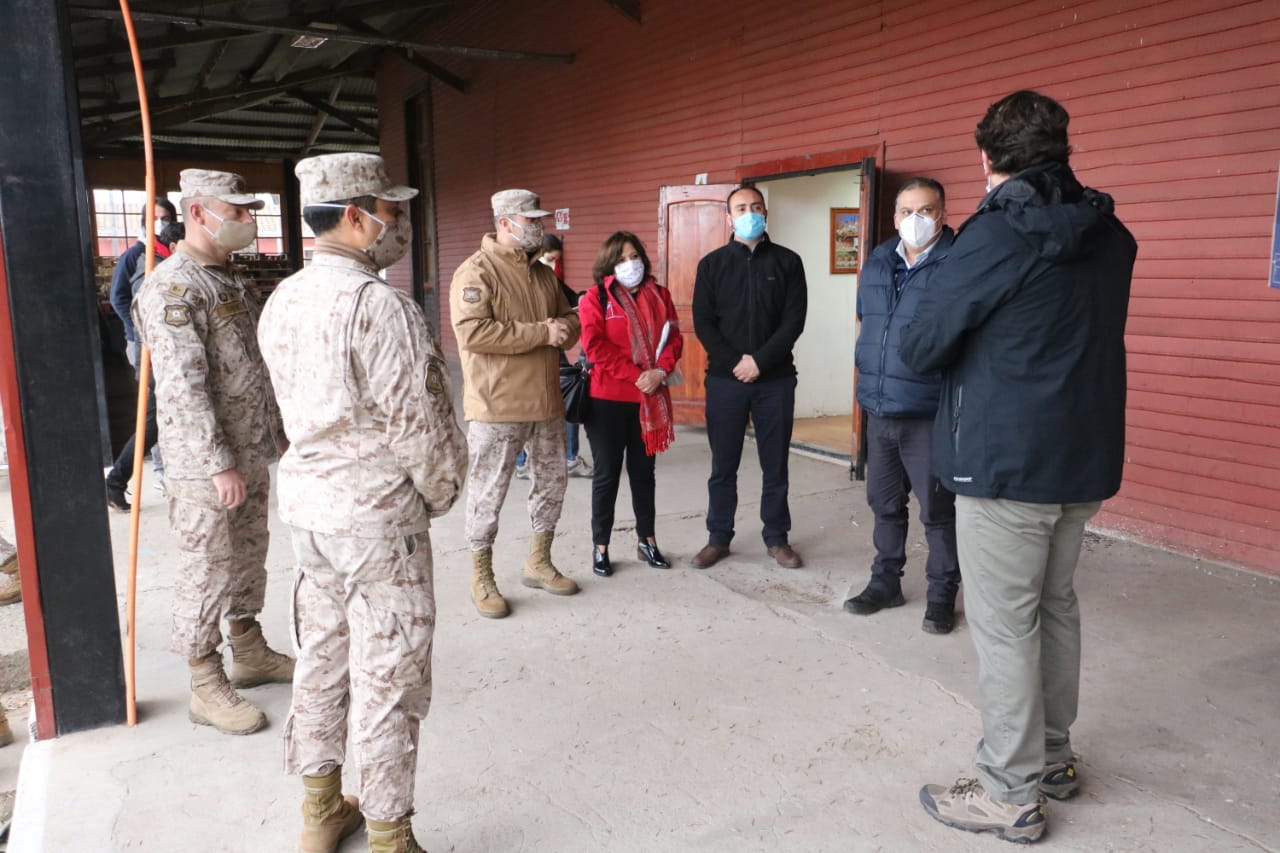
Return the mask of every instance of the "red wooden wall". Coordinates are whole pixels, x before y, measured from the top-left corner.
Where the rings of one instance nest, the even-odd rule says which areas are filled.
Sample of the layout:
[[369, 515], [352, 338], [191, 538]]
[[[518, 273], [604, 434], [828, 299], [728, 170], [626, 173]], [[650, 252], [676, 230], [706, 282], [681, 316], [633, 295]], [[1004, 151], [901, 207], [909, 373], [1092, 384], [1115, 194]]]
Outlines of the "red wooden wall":
[[[932, 174], [946, 185], [953, 224], [959, 224], [984, 191], [972, 128], [990, 102], [1016, 88], [1036, 88], [1061, 100], [1072, 114], [1073, 165], [1084, 182], [1115, 194], [1121, 216], [1140, 240], [1128, 338], [1131, 356], [1128, 465], [1122, 494], [1107, 504], [1100, 524], [1175, 548], [1280, 574], [1280, 291], [1265, 287], [1280, 151], [1280, 3], [1227, 0], [924, 0], [917, 2], [825, 2], [640, 0], [644, 21], [637, 25], [600, 0], [563, 0], [553, 5], [477, 0], [428, 36], [477, 46], [576, 53], [574, 64], [440, 60], [470, 81], [465, 95], [434, 84], [435, 163], [442, 284], [491, 227], [487, 198], [497, 188], [522, 185], [542, 193], [545, 207], [570, 207], [573, 228], [564, 235], [569, 283], [585, 288], [595, 248], [610, 231], [626, 227], [655, 248], [659, 186], [692, 183], [697, 172], [727, 182], [741, 164], [884, 142], [887, 189], [914, 173]], [[379, 84], [384, 154], [404, 174], [403, 98], [424, 83], [418, 70], [389, 57]], [[445, 349], [457, 351], [445, 320]], [[407, 264], [396, 280], [407, 286]]]

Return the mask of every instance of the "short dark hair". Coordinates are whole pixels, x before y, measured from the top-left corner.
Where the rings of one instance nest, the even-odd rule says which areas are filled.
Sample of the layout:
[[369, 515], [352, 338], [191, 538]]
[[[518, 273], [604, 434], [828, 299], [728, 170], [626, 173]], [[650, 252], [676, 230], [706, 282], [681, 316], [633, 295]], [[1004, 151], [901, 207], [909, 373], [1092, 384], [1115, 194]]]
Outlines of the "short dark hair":
[[977, 144], [990, 160], [992, 172], [1011, 175], [1040, 164], [1051, 163], [1068, 164], [1070, 152], [1067, 130], [1070, 115], [1060, 103], [1035, 91], [1019, 90], [992, 104], [976, 128], [975, 137]]
[[371, 213], [376, 211], [376, 198], [370, 195], [350, 199], [328, 202], [324, 204], [342, 205], [342, 208], [316, 205], [305, 206], [303, 212], [303, 219], [315, 235], [320, 236], [336, 228], [340, 222], [346, 206], [352, 204], [360, 209]]
[[922, 176], [917, 176], [909, 179], [900, 186], [896, 195], [895, 199], [901, 196], [903, 193], [912, 189], [921, 188], [930, 189], [937, 193], [941, 205], [945, 208], [945, 191], [943, 185], [935, 179]]
[[730, 192], [726, 198], [726, 209], [732, 213], [731, 202], [732, 197], [739, 192], [744, 191], [750, 191], [755, 193], [760, 199], [762, 203], [767, 202], [762, 191], [752, 184], [742, 184], [737, 186]]
[[[170, 217], [176, 221], [177, 217], [177, 210], [174, 204], [166, 198], [158, 196], [155, 200], [155, 206], [161, 207], [167, 212]], [[140, 216], [142, 227], [146, 228], [148, 212], [145, 209]]]
[[542, 240], [542, 246], [541, 250], [542, 254], [554, 251], [563, 251], [563, 244], [561, 239], [556, 235], [548, 233], [544, 233]]
[[181, 240], [185, 239], [185, 224], [178, 222], [174, 222], [166, 225], [160, 232], [157, 238], [159, 242], [166, 246], [171, 246]]
[[629, 242], [635, 247], [642, 261], [646, 278], [651, 275], [651, 264], [643, 243], [633, 232], [618, 231], [606, 239], [599, 250], [593, 269], [593, 279], [597, 285], [603, 285], [605, 278], [614, 274], [614, 269], [620, 261], [624, 245]]

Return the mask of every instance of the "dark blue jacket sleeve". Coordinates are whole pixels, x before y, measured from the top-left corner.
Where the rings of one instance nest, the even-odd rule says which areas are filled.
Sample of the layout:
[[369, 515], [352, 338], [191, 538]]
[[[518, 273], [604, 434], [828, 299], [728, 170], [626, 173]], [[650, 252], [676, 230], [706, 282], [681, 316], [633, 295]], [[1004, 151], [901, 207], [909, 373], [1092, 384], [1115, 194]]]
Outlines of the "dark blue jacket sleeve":
[[993, 311], [1015, 292], [1039, 256], [997, 215], [979, 215], [966, 226], [957, 238], [943, 267], [936, 277], [936, 286], [927, 289], [912, 321], [904, 328], [899, 352], [904, 363], [914, 371], [924, 374], [946, 368], [959, 357], [967, 333], [983, 324]]
[[802, 261], [796, 256], [795, 269], [787, 271], [791, 280], [787, 281], [787, 290], [781, 321], [770, 337], [751, 355], [760, 371], [765, 372], [788, 360], [800, 335], [803, 331], [807, 312], [807, 284]]
[[138, 340], [131, 313], [132, 295], [132, 278], [136, 269], [139, 254], [131, 249], [122, 254], [115, 268], [109, 295], [111, 305], [124, 324], [126, 339], [130, 341]]

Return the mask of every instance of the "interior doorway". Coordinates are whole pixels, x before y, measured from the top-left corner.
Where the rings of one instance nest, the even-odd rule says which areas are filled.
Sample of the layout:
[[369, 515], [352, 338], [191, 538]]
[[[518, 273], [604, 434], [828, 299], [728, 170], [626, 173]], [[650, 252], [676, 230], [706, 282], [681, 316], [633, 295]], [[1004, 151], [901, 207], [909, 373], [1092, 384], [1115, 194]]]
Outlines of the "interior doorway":
[[850, 457], [850, 424], [853, 416], [854, 348], [857, 334], [856, 299], [858, 256], [862, 248], [858, 235], [858, 221], [861, 217], [862, 173], [860, 164], [845, 169], [755, 181], [767, 201], [770, 239], [799, 253], [804, 263], [808, 290], [808, 309], [805, 329], [794, 349], [799, 381], [796, 391], [794, 443], [808, 450], [848, 461]]

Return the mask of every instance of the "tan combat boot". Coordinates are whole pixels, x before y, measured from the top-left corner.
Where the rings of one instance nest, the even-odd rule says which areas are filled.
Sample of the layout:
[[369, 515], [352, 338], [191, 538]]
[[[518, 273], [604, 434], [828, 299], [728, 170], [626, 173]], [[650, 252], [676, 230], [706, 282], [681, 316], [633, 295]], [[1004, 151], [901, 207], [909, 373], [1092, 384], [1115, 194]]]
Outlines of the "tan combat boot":
[[231, 685], [238, 689], [252, 687], [267, 683], [292, 683], [295, 661], [288, 656], [271, 650], [266, 644], [259, 624], [255, 623], [240, 636], [229, 635], [228, 639], [232, 652], [232, 663], [230, 673]]
[[325, 776], [303, 776], [305, 792], [302, 808], [303, 828], [298, 850], [302, 853], [335, 853], [341, 841], [357, 830], [364, 821], [356, 796], [342, 796], [342, 769], [338, 767]]
[[562, 575], [552, 562], [551, 549], [555, 534], [551, 532], [535, 532], [531, 541], [530, 554], [523, 571], [522, 583], [528, 587], [539, 588], [558, 595], [573, 595], [579, 591], [578, 585], [572, 580]]
[[486, 618], [503, 618], [510, 614], [509, 607], [497, 587], [492, 568], [492, 548], [488, 548], [472, 552], [473, 564], [472, 598], [478, 612]]
[[411, 823], [412, 812], [393, 822], [366, 820], [366, 827], [370, 853], [427, 853], [415, 840]]
[[193, 723], [212, 726], [226, 734], [241, 735], [253, 733], [264, 727], [267, 721], [264, 713], [241, 697], [232, 687], [224, 671], [221, 653], [213, 653], [190, 667], [192, 695], [189, 708], [189, 718]]
[[0, 606], [20, 602], [22, 593], [20, 579], [18, 574], [19, 568], [17, 556], [15, 555], [0, 567]]
[[8, 720], [6, 712], [0, 706], [0, 747], [11, 745], [14, 741], [14, 736]]

